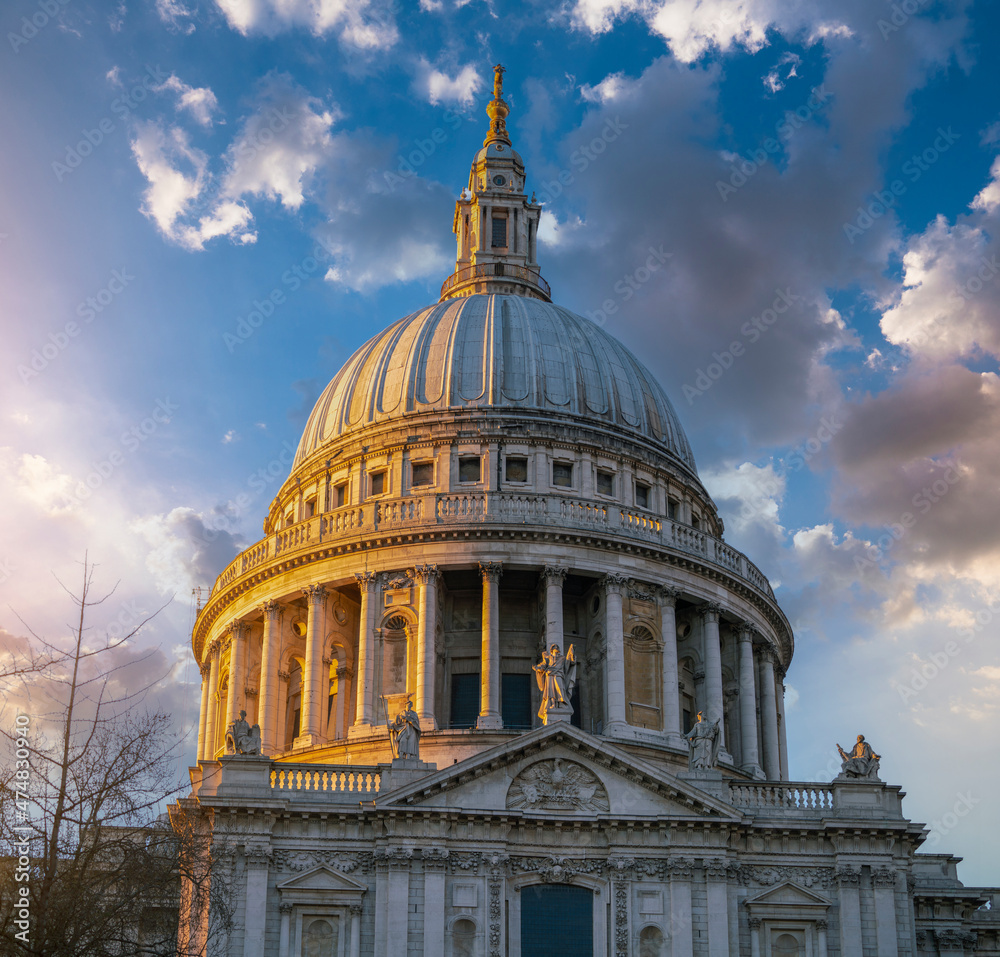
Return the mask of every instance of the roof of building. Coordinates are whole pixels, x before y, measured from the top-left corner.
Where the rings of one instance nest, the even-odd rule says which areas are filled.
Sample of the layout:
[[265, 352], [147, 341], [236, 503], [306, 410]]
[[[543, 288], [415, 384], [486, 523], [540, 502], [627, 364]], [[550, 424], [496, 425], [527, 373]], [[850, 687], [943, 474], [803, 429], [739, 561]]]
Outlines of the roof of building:
[[692, 452], [672, 404], [651, 373], [624, 346], [591, 321], [554, 304], [527, 297], [491, 294], [443, 301], [402, 318], [361, 346], [324, 390], [308, 419], [296, 456], [296, 465], [347, 433], [390, 420], [427, 412], [525, 410], [591, 421], [652, 442], [695, 472]]

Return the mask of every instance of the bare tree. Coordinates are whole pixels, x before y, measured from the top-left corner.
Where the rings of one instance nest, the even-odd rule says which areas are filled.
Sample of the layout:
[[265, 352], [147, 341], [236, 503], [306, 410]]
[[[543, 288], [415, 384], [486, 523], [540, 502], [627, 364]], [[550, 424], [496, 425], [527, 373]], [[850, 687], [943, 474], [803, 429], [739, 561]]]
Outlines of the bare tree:
[[[31, 633], [44, 652], [29, 659], [33, 705], [43, 697], [55, 702], [55, 712], [17, 718], [2, 730], [9, 743], [12, 760], [0, 772], [0, 841], [4, 848], [2, 886], [13, 891], [0, 897], [0, 953], [29, 957], [91, 957], [174, 954], [176, 947], [180, 868], [184, 866], [183, 840], [166, 821], [164, 802], [181, 791], [174, 770], [179, 743], [170, 728], [170, 715], [146, 709], [143, 698], [163, 674], [135, 689], [115, 690], [124, 680], [122, 657], [127, 645], [156, 612], [124, 635], [91, 643], [87, 627], [88, 612], [107, 601], [115, 591], [93, 598], [93, 567], [85, 560], [80, 594], [64, 589], [78, 608], [72, 645], [68, 652]], [[132, 656], [127, 665], [133, 675], [138, 661]], [[41, 727], [52, 729], [47, 739]]]

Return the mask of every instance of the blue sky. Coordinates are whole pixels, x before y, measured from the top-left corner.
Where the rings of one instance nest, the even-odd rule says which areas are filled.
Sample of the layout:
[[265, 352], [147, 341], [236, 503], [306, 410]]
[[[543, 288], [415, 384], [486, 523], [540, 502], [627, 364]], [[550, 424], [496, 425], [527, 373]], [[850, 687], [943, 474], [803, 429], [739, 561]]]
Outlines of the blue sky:
[[[561, 5], [319, 0], [158, 0], [151, 2], [16, 1], [2, 11], [0, 201], [0, 332], [5, 373], [0, 380], [0, 629], [9, 647], [26, 633], [14, 611], [41, 633], [58, 637], [70, 612], [54, 599], [54, 575], [71, 580], [86, 548], [118, 591], [95, 624], [112, 625], [177, 596], [142, 636], [172, 672], [156, 691], [164, 705], [197, 716], [197, 673], [187, 648], [192, 587], [208, 584], [238, 548], [253, 542], [314, 399], [357, 345], [395, 319], [433, 301], [454, 260], [451, 211], [484, 134], [493, 63], [504, 62], [510, 130], [546, 213], [539, 258], [557, 302], [597, 320], [639, 354], [671, 394], [733, 542], [769, 575], [797, 633], [797, 654], [788, 678], [792, 777], [828, 777], [835, 744], [863, 731], [883, 755], [884, 776], [907, 789], [906, 811], [933, 826], [966, 797], [972, 806], [953, 828], [938, 823], [927, 848], [961, 853], [967, 883], [997, 883], [998, 702], [997, 613], [1000, 608], [1000, 268], [999, 10], [983, 0], [912, 0], [901, 8], [881, 0], [571, 0]], [[773, 323], [765, 312], [782, 295], [791, 304]], [[269, 314], [254, 329], [244, 323], [266, 301]], [[652, 247], [662, 253], [657, 270], [643, 271]]]

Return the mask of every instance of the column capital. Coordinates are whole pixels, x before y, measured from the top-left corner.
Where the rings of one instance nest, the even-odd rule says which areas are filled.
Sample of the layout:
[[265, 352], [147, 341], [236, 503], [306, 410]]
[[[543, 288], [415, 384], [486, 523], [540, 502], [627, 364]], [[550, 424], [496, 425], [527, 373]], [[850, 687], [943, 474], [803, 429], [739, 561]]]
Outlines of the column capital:
[[755, 917], [751, 916], [748, 920], [748, 924], [751, 930], [757, 930], [761, 927], [762, 923], [762, 919], [759, 917]]
[[723, 609], [722, 605], [716, 602], [707, 602], [702, 605], [698, 609], [702, 617], [705, 622], [718, 622]]
[[352, 915], [361, 916], [363, 909], [363, 905], [359, 903], [355, 903], [350, 905], [350, 911]]
[[377, 572], [364, 572], [362, 573], [355, 573], [354, 576], [360, 588], [364, 591], [373, 591], [377, 581]]
[[211, 662], [206, 655], [206, 660], [201, 664], [199, 666], [199, 670], [201, 674], [204, 679], [208, 679], [210, 675], [211, 671]]
[[425, 565], [416, 565], [414, 569], [413, 576], [418, 584], [427, 585], [432, 584], [441, 577], [441, 572], [436, 564], [429, 564]]
[[283, 607], [278, 601], [272, 600], [267, 600], [262, 603], [261, 607], [265, 620], [273, 624], [279, 622], [283, 613]]
[[479, 568], [483, 581], [498, 582], [502, 574], [503, 566], [501, 562], [479, 562]]
[[327, 589], [325, 585], [321, 584], [307, 585], [304, 589], [305, 594], [309, 603], [315, 605], [322, 604], [325, 600], [327, 593]]
[[658, 585], [655, 588], [655, 594], [660, 605], [664, 607], [676, 607], [676, 603], [680, 593], [678, 589], [672, 586]]
[[235, 619], [230, 623], [228, 631], [233, 639], [242, 639], [246, 637], [249, 631], [249, 624], [241, 619]]
[[561, 586], [568, 574], [568, 569], [563, 566], [555, 566], [545, 565], [542, 571], [542, 577], [546, 584], [557, 584]]
[[282, 902], [279, 907], [281, 914], [290, 914], [292, 910], [292, 904], [288, 902]]
[[748, 642], [752, 643], [757, 631], [754, 625], [748, 621], [740, 621], [737, 627], [737, 637], [739, 642]]
[[607, 592], [615, 592], [620, 593], [621, 589], [625, 588], [628, 584], [628, 580], [626, 576], [618, 574], [606, 574], [601, 581], [604, 587]]
[[773, 668], [778, 659], [774, 650], [769, 644], [765, 643], [757, 649], [757, 655], [761, 661], [769, 665]]

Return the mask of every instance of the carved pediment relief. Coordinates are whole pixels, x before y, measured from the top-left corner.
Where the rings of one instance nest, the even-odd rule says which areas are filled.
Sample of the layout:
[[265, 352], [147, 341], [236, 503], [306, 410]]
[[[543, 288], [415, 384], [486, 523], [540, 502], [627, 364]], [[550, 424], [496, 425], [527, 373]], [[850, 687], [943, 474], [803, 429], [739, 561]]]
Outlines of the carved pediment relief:
[[310, 891], [341, 892], [351, 894], [363, 894], [367, 889], [366, 885], [360, 883], [345, 875], [328, 868], [323, 864], [309, 871], [286, 880], [278, 885], [278, 890], [283, 892]]
[[558, 758], [536, 762], [520, 772], [511, 784], [507, 792], [506, 807], [510, 809], [569, 811], [607, 811], [611, 808], [607, 792], [599, 779], [587, 768], [577, 763]]

